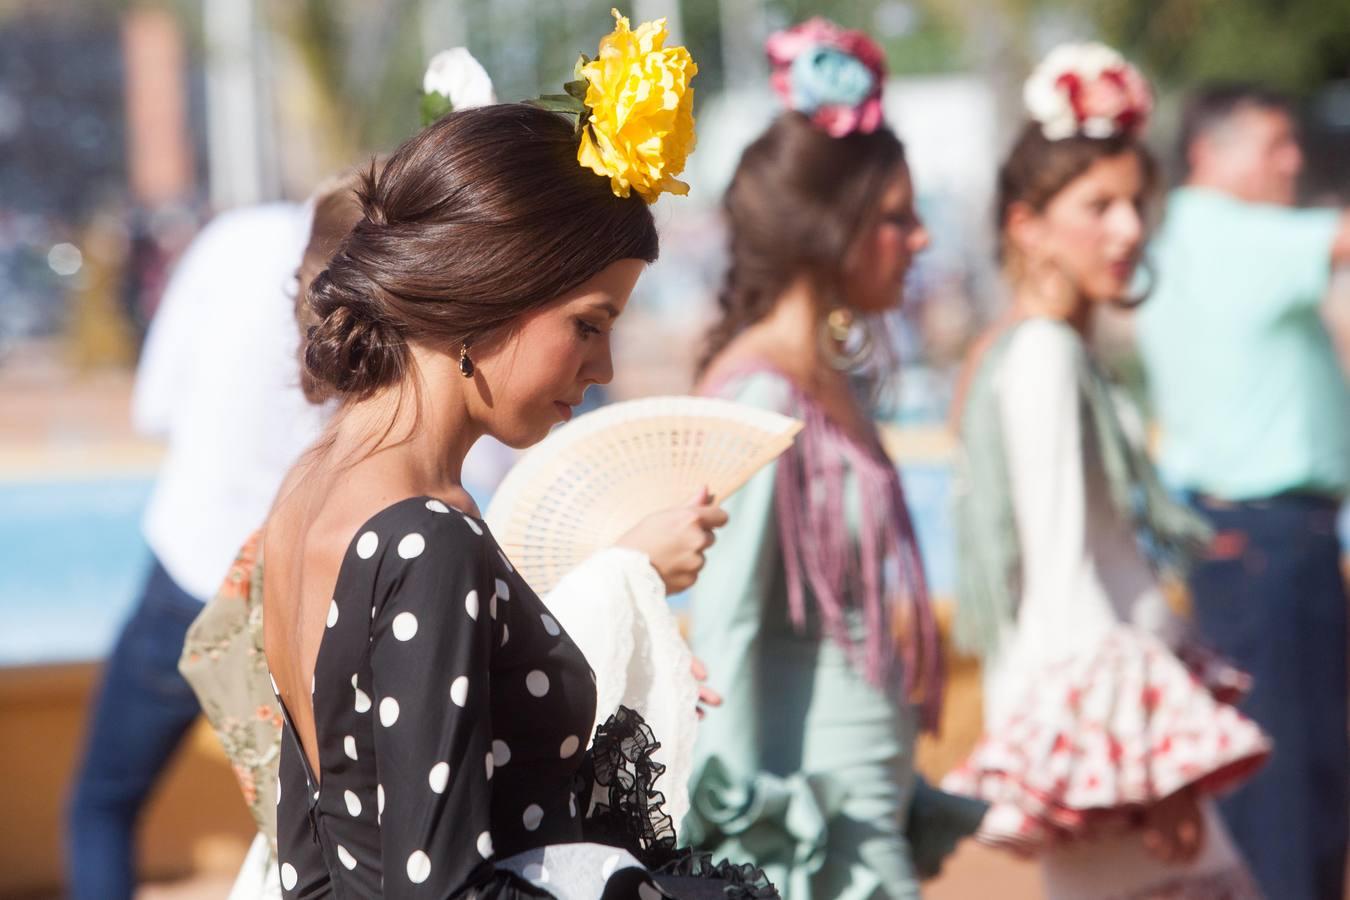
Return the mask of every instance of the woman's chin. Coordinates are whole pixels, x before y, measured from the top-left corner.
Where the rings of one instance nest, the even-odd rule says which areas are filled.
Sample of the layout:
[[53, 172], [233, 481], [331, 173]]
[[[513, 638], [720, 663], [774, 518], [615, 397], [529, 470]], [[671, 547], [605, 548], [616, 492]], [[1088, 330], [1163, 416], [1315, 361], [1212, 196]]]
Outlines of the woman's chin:
[[1111, 277], [1107, 277], [1085, 290], [1084, 294], [1093, 305], [1106, 305], [1119, 304], [1130, 296], [1130, 282]]
[[515, 423], [511, 426], [493, 432], [491, 436], [503, 444], [513, 449], [524, 450], [540, 442], [548, 435], [557, 420], [553, 419], [549, 421], [536, 421]]

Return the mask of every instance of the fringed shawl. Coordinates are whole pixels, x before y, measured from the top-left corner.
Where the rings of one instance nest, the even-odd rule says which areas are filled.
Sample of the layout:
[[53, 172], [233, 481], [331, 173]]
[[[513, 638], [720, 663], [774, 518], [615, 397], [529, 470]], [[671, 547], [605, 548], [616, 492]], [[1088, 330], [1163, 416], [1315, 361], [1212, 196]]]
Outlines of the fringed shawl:
[[[899, 677], [905, 696], [918, 703], [924, 728], [937, 729], [943, 689], [943, 665], [936, 621], [930, 606], [918, 544], [896, 467], [885, 453], [874, 430], [862, 443], [829, 418], [823, 407], [780, 370], [765, 361], [750, 361], [726, 370], [704, 388], [704, 393], [716, 393], [730, 382], [755, 374], [769, 374], [785, 382], [791, 395], [790, 412], [805, 422], [795, 444], [777, 462], [775, 505], [786, 575], [788, 612], [795, 628], [805, 630], [809, 593], [824, 634], [844, 647], [857, 670], [872, 684], [882, 689]], [[860, 496], [861, 523], [856, 541], [850, 531], [846, 508], [846, 474], [852, 470]], [[849, 627], [849, 612], [860, 614], [866, 630], [862, 643], [856, 641]]]

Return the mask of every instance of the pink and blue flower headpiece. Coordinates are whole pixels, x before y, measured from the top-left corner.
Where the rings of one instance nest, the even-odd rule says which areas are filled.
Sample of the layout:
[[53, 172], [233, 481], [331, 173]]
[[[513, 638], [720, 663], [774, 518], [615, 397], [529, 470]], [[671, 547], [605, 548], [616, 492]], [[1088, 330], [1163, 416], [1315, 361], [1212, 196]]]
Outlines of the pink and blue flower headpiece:
[[857, 132], [871, 133], [881, 126], [883, 119], [881, 97], [886, 75], [886, 62], [881, 48], [863, 31], [844, 29], [829, 20], [817, 17], [791, 28], [774, 33], [766, 42], [766, 52], [772, 68], [771, 80], [774, 89], [787, 107], [808, 117], [814, 125], [834, 137], [843, 137]]

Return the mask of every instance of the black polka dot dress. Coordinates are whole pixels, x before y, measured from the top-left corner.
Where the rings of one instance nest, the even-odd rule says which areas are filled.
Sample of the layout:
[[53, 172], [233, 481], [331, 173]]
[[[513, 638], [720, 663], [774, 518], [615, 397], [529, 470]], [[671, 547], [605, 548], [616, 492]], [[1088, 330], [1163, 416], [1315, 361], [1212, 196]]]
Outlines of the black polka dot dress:
[[[523, 878], [495, 863], [536, 848], [583, 842], [582, 818], [573, 789], [594, 718], [595, 692], [592, 673], [583, 655], [518, 575], [482, 523], [430, 497], [399, 502], [374, 516], [356, 535], [342, 563], [315, 669], [313, 693], [320, 773], [311, 772], [286, 714], [280, 764], [278, 814], [278, 862], [284, 898], [347, 897], [436, 898], [507, 891], [539, 896], [541, 865]], [[630, 871], [626, 880], [648, 900], [664, 893]]]

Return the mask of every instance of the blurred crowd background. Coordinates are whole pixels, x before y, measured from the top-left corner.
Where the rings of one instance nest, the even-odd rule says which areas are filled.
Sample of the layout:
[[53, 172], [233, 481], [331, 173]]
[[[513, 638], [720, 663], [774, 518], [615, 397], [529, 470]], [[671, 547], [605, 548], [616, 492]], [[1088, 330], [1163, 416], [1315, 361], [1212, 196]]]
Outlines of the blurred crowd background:
[[[234, 207], [304, 198], [326, 176], [394, 147], [417, 128], [420, 77], [428, 57], [448, 46], [467, 45], [491, 73], [503, 101], [554, 91], [610, 22], [608, 0], [0, 0], [0, 771], [17, 786], [0, 821], [0, 897], [50, 896], [57, 892], [58, 814], [94, 669], [135, 597], [147, 556], [138, 523], [162, 448], [133, 432], [128, 410], [139, 350], [176, 258], [210, 217]], [[1301, 199], [1316, 206], [1350, 204], [1350, 2], [1329, 0], [633, 0], [622, 11], [636, 21], [668, 16], [674, 41], [688, 45], [701, 67], [695, 85], [699, 143], [687, 176], [691, 195], [658, 204], [663, 256], [641, 284], [615, 342], [617, 374], [609, 398], [688, 390], [700, 336], [712, 313], [724, 255], [717, 204], [742, 148], [776, 113], [761, 46], [767, 33], [816, 13], [872, 33], [886, 48], [892, 79], [886, 94], [888, 120], [905, 141], [920, 193], [918, 208], [933, 237], [891, 331], [901, 363], [877, 413], [904, 474], [936, 594], [949, 594], [953, 583], [944, 421], [958, 360], [1000, 302], [993, 264], [992, 194], [995, 169], [1021, 116], [1020, 86], [1032, 63], [1054, 44], [1070, 38], [1104, 39], [1141, 65], [1160, 93], [1150, 143], [1172, 165], [1180, 94], [1203, 79], [1241, 77], [1285, 90], [1297, 99], [1307, 163]], [[236, 865], [248, 822], [204, 736], [161, 793], [146, 844], [151, 871], [167, 876]], [[1123, 372], [1136, 368], [1123, 320], [1100, 335]], [[1350, 320], [1332, 305], [1333, 332], [1350, 360]]]

